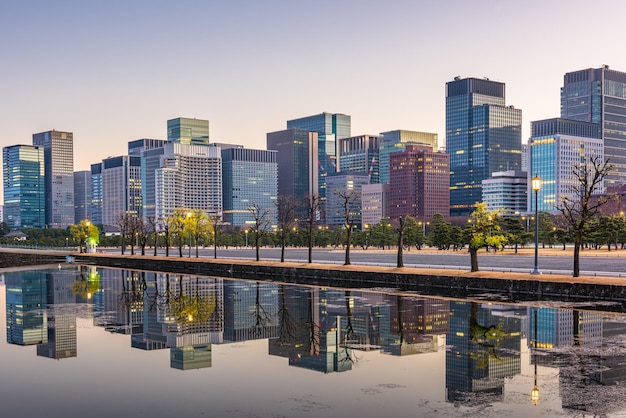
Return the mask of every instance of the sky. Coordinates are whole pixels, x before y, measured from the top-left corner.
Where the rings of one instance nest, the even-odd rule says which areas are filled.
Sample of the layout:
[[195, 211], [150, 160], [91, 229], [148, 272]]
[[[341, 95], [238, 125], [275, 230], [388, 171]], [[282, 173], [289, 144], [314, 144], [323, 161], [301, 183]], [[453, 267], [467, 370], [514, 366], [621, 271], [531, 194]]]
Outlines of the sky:
[[54, 129], [74, 132], [74, 170], [85, 170], [103, 158], [126, 154], [128, 141], [143, 138], [166, 139], [166, 120], [178, 117], [193, 117], [210, 120], [210, 140], [266, 149], [266, 133], [285, 129], [287, 120], [327, 112], [352, 115], [352, 136], [401, 129], [438, 133], [440, 146], [445, 146], [445, 84], [456, 76], [485, 78], [506, 83], [506, 103], [523, 111], [522, 143], [527, 141], [531, 121], [559, 116], [560, 92], [564, 73], [604, 65], [626, 72], [626, 28], [622, 23], [626, 8], [624, 0], [561, 0], [494, 1], [490, 0], [384, 1], [357, 0], [311, 1], [287, 0], [242, 1], [82, 0], [0, 0], [0, 116], [3, 128], [0, 145], [32, 144], [32, 134]]

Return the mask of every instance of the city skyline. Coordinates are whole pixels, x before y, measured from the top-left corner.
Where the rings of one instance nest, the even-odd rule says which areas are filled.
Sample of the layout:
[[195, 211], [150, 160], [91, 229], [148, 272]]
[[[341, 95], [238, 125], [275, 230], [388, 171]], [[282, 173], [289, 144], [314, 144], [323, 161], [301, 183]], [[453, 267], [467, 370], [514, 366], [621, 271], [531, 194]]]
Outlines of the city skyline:
[[[32, 1], [27, 3], [12, 2], [0, 4], [0, 52], [4, 58], [2, 85], [3, 99], [0, 110], [6, 123], [1, 145], [28, 144], [33, 133], [51, 130], [74, 132], [75, 141], [74, 170], [85, 170], [105, 158], [126, 153], [127, 142], [141, 138], [167, 139], [166, 121], [180, 116], [210, 120], [212, 142], [238, 143], [250, 148], [264, 149], [266, 134], [284, 129], [286, 120], [323, 112], [340, 113], [352, 116], [352, 135], [374, 134], [399, 129], [438, 133], [440, 146], [445, 146], [445, 84], [456, 76], [484, 78], [506, 83], [507, 103], [523, 110], [522, 143], [528, 142], [531, 121], [556, 117], [560, 115], [560, 90], [566, 72], [609, 65], [611, 69], [626, 71], [626, 59], [609, 40], [622, 38], [622, 29], [606, 22], [606, 11], [619, 16], [626, 10], [626, 4], [611, 0], [591, 9], [587, 2], [538, 2], [507, 5], [493, 1], [462, 2], [452, 1], [429, 4], [392, 1], [381, 5], [349, 1], [296, 4], [279, 1], [261, 4], [250, 2], [226, 4], [183, 2], [172, 8], [168, 2], [90, 3]], [[578, 20], [586, 22], [583, 30], [573, 30]]]

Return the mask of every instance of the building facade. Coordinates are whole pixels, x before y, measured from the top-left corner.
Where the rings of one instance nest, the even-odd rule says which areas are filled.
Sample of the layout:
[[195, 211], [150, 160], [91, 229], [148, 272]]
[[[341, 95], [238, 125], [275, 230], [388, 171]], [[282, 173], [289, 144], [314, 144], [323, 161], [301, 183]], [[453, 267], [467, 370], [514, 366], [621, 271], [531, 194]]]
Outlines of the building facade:
[[53, 130], [45, 132], [33, 134], [33, 145], [42, 147], [44, 151], [45, 189], [45, 225], [50, 228], [66, 228], [74, 223], [73, 146], [73, 133]]
[[614, 168], [605, 179], [606, 185], [617, 185], [626, 183], [626, 73], [612, 70], [606, 65], [596, 69], [586, 69], [565, 74], [563, 86], [561, 90], [561, 117], [575, 120], [600, 124], [604, 148], [604, 156]]
[[487, 206], [487, 210], [492, 211], [498, 211], [502, 217], [521, 217], [527, 210], [528, 189], [527, 172], [509, 170], [511, 171], [498, 172], [492, 173], [490, 178], [482, 181], [482, 200]]
[[340, 172], [330, 175], [326, 178], [327, 182], [326, 217], [326, 225], [333, 226], [345, 226], [346, 222], [346, 210], [348, 211], [348, 215], [357, 227], [361, 227], [361, 210], [362, 206], [361, 197], [361, 186], [369, 184], [369, 175], [365, 172]]
[[432, 147], [433, 151], [438, 151], [438, 135], [434, 133], [430, 133], [404, 130], [393, 130], [395, 131], [381, 132], [379, 139], [380, 175], [380, 183], [389, 184], [389, 177], [390, 173], [389, 162], [389, 158], [390, 154], [403, 151], [407, 145], [415, 145]]
[[277, 225], [275, 204], [278, 193], [278, 177], [277, 152], [264, 150], [248, 149], [241, 147], [221, 149], [223, 180], [223, 203], [224, 221], [236, 227], [246, 227], [254, 224], [254, 218], [249, 209], [251, 205], [256, 204], [263, 210], [271, 210], [270, 219], [271, 225]]
[[86, 219], [93, 221], [91, 214], [92, 203], [91, 180], [91, 170], [86, 170], [84, 171], [79, 171], [74, 173], [74, 199], [75, 209], [74, 218], [76, 223]]
[[3, 179], [4, 201], [4, 221], [12, 228], [45, 228], [45, 219], [44, 148], [28, 145], [15, 145], [3, 148]]
[[99, 163], [91, 164], [91, 191], [92, 195], [91, 206], [91, 219], [94, 224], [99, 225], [103, 223], [102, 212], [103, 199], [102, 180], [102, 162]]
[[361, 186], [362, 221], [363, 227], [366, 228], [379, 223], [383, 219], [389, 218], [389, 184], [370, 184]]
[[495, 171], [521, 170], [521, 129], [522, 113], [520, 109], [505, 105], [505, 84], [484, 79], [469, 78], [461, 79], [457, 77], [454, 81], [446, 83], [446, 151], [450, 156], [450, 212], [452, 216], [469, 216], [482, 197], [482, 181], [488, 178]]
[[[531, 122], [531, 137], [529, 141], [529, 161], [528, 184], [531, 178], [537, 175], [542, 179], [542, 186], [538, 193], [538, 211], [556, 212], [558, 207], [565, 197], [574, 198], [574, 189], [580, 185], [574, 174], [573, 169], [583, 164], [591, 158], [604, 157], [601, 127], [598, 124], [558, 118]], [[527, 211], [534, 211], [534, 193], [529, 192]], [[601, 187], [597, 193], [601, 193], [605, 190]]]
[[102, 180], [103, 224], [106, 226], [116, 226], [118, 217], [122, 214], [130, 214], [138, 216], [142, 215], [141, 176], [141, 167], [140, 156], [122, 156], [107, 158], [102, 161]]
[[449, 156], [442, 152], [434, 152], [431, 147], [411, 145], [407, 145], [404, 151], [390, 154], [389, 207], [389, 217], [396, 220], [401, 216], [411, 216], [424, 222], [438, 212], [445, 217], [449, 217], [450, 202], [449, 197]]
[[378, 156], [378, 136], [370, 135], [362, 135], [352, 137], [342, 138], [338, 140], [338, 172], [367, 172], [370, 184], [374, 184], [379, 183], [379, 166], [380, 160]]
[[209, 121], [201, 119], [179, 117], [167, 121], [167, 141], [187, 145], [209, 145]]

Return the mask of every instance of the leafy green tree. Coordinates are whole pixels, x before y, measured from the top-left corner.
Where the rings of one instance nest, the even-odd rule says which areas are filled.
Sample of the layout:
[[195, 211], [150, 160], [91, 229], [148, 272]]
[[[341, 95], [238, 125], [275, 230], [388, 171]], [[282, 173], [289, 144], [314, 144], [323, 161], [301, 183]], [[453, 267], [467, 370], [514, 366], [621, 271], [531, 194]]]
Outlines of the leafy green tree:
[[506, 243], [506, 237], [502, 234], [498, 220], [498, 212], [494, 212], [488, 211], [485, 203], [482, 202], [477, 204], [476, 209], [470, 216], [471, 221], [469, 241], [469, 247], [471, 267], [472, 272], [478, 271], [478, 249], [488, 246], [497, 248]]
[[4, 221], [2, 222], [0, 222], [0, 236], [4, 236], [5, 235], [11, 231], [11, 229], [8, 223]]
[[451, 242], [450, 230], [451, 226], [450, 224], [446, 222], [444, 217], [440, 214], [435, 214], [431, 221], [431, 231], [429, 236], [429, 240], [431, 245], [435, 246], [440, 250], [449, 249]]
[[69, 231], [71, 235], [75, 242], [79, 243], [79, 252], [86, 252], [86, 246], [88, 241], [91, 241], [96, 244], [99, 243], [99, 231], [96, 225], [88, 220], [81, 220], [78, 224], [74, 224], [69, 227]]
[[510, 245], [514, 245], [514, 249], [516, 254], [518, 253], [518, 246], [522, 246], [528, 242], [532, 237], [532, 233], [527, 232], [524, 226], [519, 218], [508, 217], [501, 220], [501, 225], [502, 231], [507, 241]]

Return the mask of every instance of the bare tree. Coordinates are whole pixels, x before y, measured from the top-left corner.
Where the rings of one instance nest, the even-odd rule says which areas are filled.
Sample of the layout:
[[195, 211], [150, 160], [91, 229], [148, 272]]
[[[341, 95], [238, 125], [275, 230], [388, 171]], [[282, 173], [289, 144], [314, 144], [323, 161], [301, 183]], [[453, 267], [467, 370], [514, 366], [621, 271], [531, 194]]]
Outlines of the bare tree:
[[146, 220], [147, 225], [149, 226], [150, 232], [151, 233], [153, 234], [154, 238], [154, 251], [153, 255], [157, 257], [158, 237], [158, 222], [156, 216], [153, 215], [149, 215]]
[[171, 246], [171, 229], [172, 217], [165, 217], [161, 219], [160, 218], [159, 224], [160, 222], [160, 228], [163, 230], [165, 243], [166, 257], [170, 256], [169, 255], [169, 250]]
[[572, 171], [577, 183], [570, 188], [572, 195], [564, 197], [557, 208], [563, 216], [574, 239], [574, 254], [573, 277], [579, 277], [580, 273], [580, 262], [579, 257], [585, 228], [589, 222], [598, 212], [600, 207], [606, 203], [607, 199], [601, 196], [594, 199], [592, 196], [599, 191], [605, 178], [613, 168], [608, 159], [605, 162], [601, 156], [587, 158], [579, 165], [573, 167]]
[[249, 206], [248, 210], [252, 216], [254, 222], [253, 231], [253, 236], [256, 253], [256, 261], [259, 261], [260, 257], [259, 253], [260, 243], [261, 238], [266, 234], [271, 221], [270, 218], [271, 209], [263, 208], [255, 203]]
[[287, 237], [292, 229], [295, 225], [295, 215], [297, 204], [292, 198], [291, 196], [279, 196], [275, 202], [277, 213], [278, 228], [277, 231], [278, 236], [281, 247], [281, 262], [285, 262], [285, 250]]
[[398, 237], [397, 260], [397, 268], [404, 267], [403, 260], [403, 249], [404, 245], [403, 241], [404, 235], [404, 226], [405, 228], [404, 220], [402, 216], [399, 217]]
[[344, 227], [346, 231], [346, 239], [345, 260], [344, 265], [351, 265], [350, 256], [350, 252], [352, 233], [360, 208], [360, 191], [356, 190], [334, 190], [333, 194], [339, 198], [340, 202], [341, 212], [340, 214], [344, 221]]
[[137, 235], [139, 244], [141, 248], [141, 255], [145, 255], [145, 249], [148, 242], [149, 235], [152, 231], [152, 226], [141, 217], [136, 217], [137, 227]]
[[217, 259], [218, 233], [219, 235], [222, 215], [220, 212], [215, 214], [209, 215], [208, 220], [210, 224], [213, 233], [214, 245], [214, 259]]
[[307, 223], [308, 252], [308, 263], [312, 263], [313, 236], [315, 226], [317, 218], [318, 218], [321, 206], [321, 200], [319, 195], [310, 194], [305, 199], [307, 207], [308, 216]]
[[125, 251], [125, 238], [128, 232], [128, 214], [124, 212], [119, 212], [116, 216], [115, 222], [120, 231], [121, 245], [121, 254], [124, 255]]

